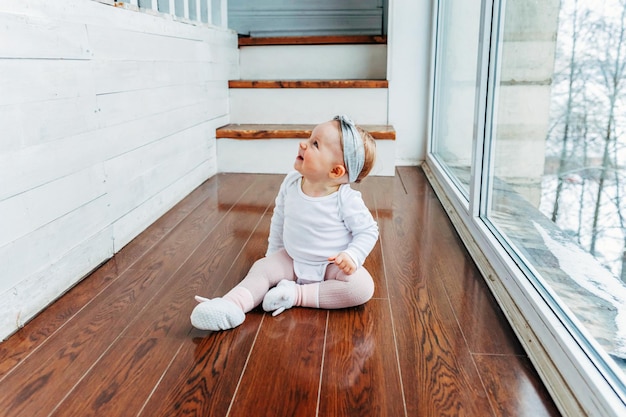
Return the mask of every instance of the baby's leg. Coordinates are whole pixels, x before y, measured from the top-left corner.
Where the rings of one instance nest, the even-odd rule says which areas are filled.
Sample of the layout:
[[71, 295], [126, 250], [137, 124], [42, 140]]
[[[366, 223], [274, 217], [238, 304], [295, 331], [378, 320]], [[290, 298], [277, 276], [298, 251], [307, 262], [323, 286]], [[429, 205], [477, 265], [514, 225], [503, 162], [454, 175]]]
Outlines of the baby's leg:
[[329, 309], [335, 309], [351, 307], [363, 304], [373, 297], [374, 285], [372, 277], [366, 269], [362, 267], [350, 275], [345, 275], [336, 265], [332, 264], [328, 266], [324, 282], [310, 284], [298, 285], [293, 282], [282, 282], [267, 293], [263, 302], [263, 308], [267, 311], [274, 311], [274, 315], [294, 306], [298, 306]]
[[226, 294], [223, 298], [233, 302], [239, 306], [244, 312], [248, 312], [261, 303], [265, 294], [280, 281], [284, 279], [289, 280], [295, 280], [293, 265], [293, 261], [284, 249], [277, 252], [256, 261], [249, 271], [247, 275], [239, 284]]
[[[318, 307], [326, 309], [335, 309], [352, 307], [364, 304], [372, 298], [374, 291], [374, 283], [372, 278], [368, 271], [363, 267], [358, 268], [353, 274], [349, 275], [344, 274], [335, 264], [329, 264], [324, 281], [318, 284]], [[303, 291], [306, 292], [315, 289], [308, 286], [303, 286]], [[310, 300], [311, 296], [304, 296], [302, 300]], [[314, 305], [304, 305], [302, 306], [315, 307]]]
[[226, 330], [239, 326], [245, 319], [245, 313], [251, 310], [261, 302], [266, 292], [283, 279], [294, 280], [293, 262], [284, 250], [278, 252], [256, 261], [243, 281], [221, 298], [208, 299], [196, 296], [196, 299], [199, 303], [191, 313], [191, 322], [193, 326], [202, 330]]

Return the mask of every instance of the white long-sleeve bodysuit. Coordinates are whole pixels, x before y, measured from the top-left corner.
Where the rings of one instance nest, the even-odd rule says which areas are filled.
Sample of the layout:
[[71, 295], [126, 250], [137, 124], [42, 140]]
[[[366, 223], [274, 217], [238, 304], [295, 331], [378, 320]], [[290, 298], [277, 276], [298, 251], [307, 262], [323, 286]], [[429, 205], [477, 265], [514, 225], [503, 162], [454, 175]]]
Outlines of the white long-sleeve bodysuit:
[[322, 282], [330, 258], [344, 251], [350, 255], [357, 267], [361, 267], [367, 256], [373, 248], [378, 238], [378, 226], [362, 199], [361, 193], [351, 188], [348, 184], [342, 185], [337, 192], [321, 197], [309, 197], [301, 189], [302, 177], [296, 170], [286, 176], [277, 195], [271, 225], [267, 256], [283, 248], [294, 261], [294, 271], [299, 283]]

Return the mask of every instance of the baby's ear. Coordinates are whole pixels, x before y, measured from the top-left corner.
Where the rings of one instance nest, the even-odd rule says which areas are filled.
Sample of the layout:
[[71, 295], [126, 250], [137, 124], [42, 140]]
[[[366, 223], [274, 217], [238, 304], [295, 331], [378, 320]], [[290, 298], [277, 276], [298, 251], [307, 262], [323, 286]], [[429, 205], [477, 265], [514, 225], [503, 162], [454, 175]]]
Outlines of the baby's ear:
[[330, 174], [331, 178], [337, 179], [343, 177], [346, 173], [346, 168], [342, 165], [335, 165], [331, 170]]

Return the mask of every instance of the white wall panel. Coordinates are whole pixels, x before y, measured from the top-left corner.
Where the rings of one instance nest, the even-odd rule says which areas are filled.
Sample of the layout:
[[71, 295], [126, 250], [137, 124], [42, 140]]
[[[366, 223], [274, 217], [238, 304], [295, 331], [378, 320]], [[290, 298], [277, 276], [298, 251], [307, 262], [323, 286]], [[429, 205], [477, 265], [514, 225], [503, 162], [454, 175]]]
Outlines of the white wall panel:
[[106, 136], [99, 131], [93, 131], [88, 133], [72, 136], [55, 141], [34, 146], [26, 147], [13, 152], [6, 152], [0, 153], [0, 178], [2, 182], [0, 189], [0, 201], [7, 199], [47, 183], [81, 170], [98, 163], [101, 159], [100, 154], [107, 150], [109, 146], [106, 141]]
[[208, 87], [204, 85], [180, 85], [174, 86], [129, 91], [117, 93], [98, 95], [97, 100], [100, 122], [103, 127], [131, 121], [152, 115], [166, 113], [171, 110], [192, 105], [201, 105], [208, 95]]
[[[0, 277], [0, 294], [8, 289], [16, 287], [25, 279], [34, 274], [39, 273], [62, 261], [76, 246], [80, 246], [86, 240], [110, 226], [112, 222], [111, 215], [107, 208], [109, 204], [109, 196], [105, 195], [77, 208], [64, 216], [35, 230], [28, 235], [14, 241], [7, 245], [0, 247], [0, 265], [2, 265], [2, 273]], [[107, 252], [112, 257], [112, 243], [113, 235], [108, 235]], [[107, 258], [101, 258], [99, 263]], [[81, 277], [73, 277], [74, 280]]]
[[78, 22], [62, 22], [40, 17], [0, 13], [0, 19], [3, 23], [0, 27], [0, 58], [29, 58], [33, 57], [51, 59], [91, 59], [91, 54], [85, 25]]
[[0, 188], [0, 338], [4, 338], [126, 244], [197, 186], [216, 173], [215, 128], [228, 122], [228, 78], [237, 68], [237, 38], [235, 33], [224, 29], [178, 22], [168, 17], [120, 8], [89, 0], [3, 0], [0, 18]]
[[106, 193], [105, 174], [101, 165], [96, 165], [45, 184], [0, 202], [0, 229], [2, 233], [0, 237], [0, 247], [20, 238], [82, 206]]
[[202, 40], [188, 39], [129, 30], [113, 29], [106, 27], [91, 25], [88, 28], [89, 39], [94, 53], [94, 58], [101, 60], [119, 60], [150, 61], [154, 60], [165, 61], [196, 61], [207, 62], [211, 60], [212, 52]]
[[86, 168], [91, 165], [144, 146], [155, 140], [175, 133], [202, 122], [208, 117], [221, 117], [226, 113], [227, 105], [222, 101], [215, 102], [207, 101], [199, 105], [193, 105], [173, 110], [167, 113], [167, 118], [162, 114], [158, 114], [82, 134], [71, 136], [52, 142], [26, 148], [13, 152], [0, 152], [0, 178], [11, 178], [11, 181], [3, 182], [0, 188], [0, 201], [17, 194], [31, 189], [41, 184]]
[[79, 60], [59, 60], [34, 58], [32, 59], [0, 59], [0, 92], [0, 105], [13, 104], [67, 98], [74, 98], [82, 96], [93, 96], [94, 92], [89, 61]]
[[[42, 101], [38, 101], [0, 106], [0, 125], [3, 129], [0, 138], [0, 152], [5, 152], [56, 140], [64, 137], [94, 130], [98, 128], [96, 98], [93, 94], [84, 96]], [[33, 119], [33, 113], [39, 116]]]
[[208, 178], [216, 174], [217, 172], [215, 160], [207, 161], [196, 167], [185, 176], [179, 179], [164, 190], [161, 194], [154, 196], [119, 219], [114, 224], [114, 251], [117, 252], [132, 240], [139, 233], [144, 230], [152, 223], [158, 219], [161, 215], [154, 214], [166, 211], [177, 203], [189, 193], [189, 191], [197, 187]]
[[[138, 178], [128, 185], [127, 192], [134, 192], [144, 197], [131, 200], [134, 204], [129, 204], [129, 198], [120, 199], [112, 195], [112, 207], [117, 203], [118, 213], [124, 213], [121, 217], [115, 220], [115, 228], [114, 243], [116, 250], [120, 249], [159, 216], [153, 218], [154, 214], [167, 210], [180, 200], [184, 195], [176, 186], [180, 178], [189, 179], [196, 187], [209, 176], [216, 173], [216, 163], [214, 159], [209, 160], [205, 157], [210, 151], [205, 148], [195, 148], [196, 156], [189, 153], [179, 156], [157, 167], [146, 175]], [[167, 187], [172, 187], [168, 190], [181, 198], [173, 199], [161, 192], [163, 184], [167, 184]], [[157, 184], [153, 181], [155, 177], [162, 177], [157, 191]], [[206, 175], [203, 180], [200, 175]]]
[[[96, 93], [98, 94], [137, 90], [185, 84], [200, 84], [208, 82], [214, 77], [216, 64], [201, 62], [142, 61], [96, 61], [93, 65], [93, 73]], [[228, 77], [221, 77], [222, 81]]]
[[[174, 160], [187, 158], [194, 159], [200, 158], [196, 164], [208, 158], [209, 143], [208, 139], [210, 134], [205, 128], [206, 124], [202, 124], [164, 138], [139, 149], [124, 154], [105, 162], [105, 169], [107, 173], [107, 184], [113, 190], [119, 191], [129, 186], [137, 179], [145, 178], [150, 181], [157, 184], [173, 180], [179, 173], [171, 170], [173, 166], [166, 169], [162, 166], [169, 165]], [[122, 199], [125, 204], [129, 204], [133, 197], [137, 197], [136, 192], [129, 196], [124, 195]]]
[[76, 277], [84, 276], [94, 269], [103, 259], [107, 259], [113, 255], [111, 243], [112, 225], [94, 235], [88, 237], [78, 245], [74, 246], [65, 256], [50, 264], [44, 269], [25, 278], [4, 293], [0, 305], [0, 328], [4, 330], [19, 328], [40, 311], [42, 306], [46, 306], [52, 302], [61, 294], [75, 284]]

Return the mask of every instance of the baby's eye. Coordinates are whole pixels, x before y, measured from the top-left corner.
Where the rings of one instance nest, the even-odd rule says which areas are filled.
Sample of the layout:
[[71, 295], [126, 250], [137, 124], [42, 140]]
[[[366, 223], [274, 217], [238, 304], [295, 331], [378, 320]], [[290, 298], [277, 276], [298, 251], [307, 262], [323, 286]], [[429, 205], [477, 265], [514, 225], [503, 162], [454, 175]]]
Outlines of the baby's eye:
[[313, 143], [313, 147], [314, 146], [317, 148], [319, 148], [318, 142], [316, 141], [314, 141]]

